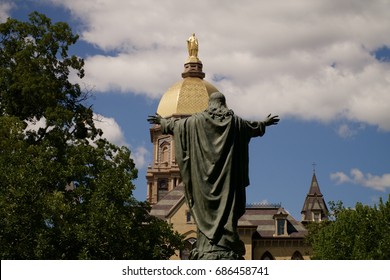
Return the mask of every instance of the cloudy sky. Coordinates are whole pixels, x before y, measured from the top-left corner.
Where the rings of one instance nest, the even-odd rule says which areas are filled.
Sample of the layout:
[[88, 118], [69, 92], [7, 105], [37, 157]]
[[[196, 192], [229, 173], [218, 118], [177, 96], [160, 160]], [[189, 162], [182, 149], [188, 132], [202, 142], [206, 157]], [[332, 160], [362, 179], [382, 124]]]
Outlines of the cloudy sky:
[[342, 200], [346, 206], [354, 206], [357, 201], [373, 206], [382, 196], [386, 201], [390, 191], [390, 1], [364, 0], [323, 1], [315, 0], [285, 1], [279, 0], [267, 1], [253, 0], [233, 1], [213, 0], [195, 1], [173, 0], [160, 1], [144, 0], [71, 0], [13, 1], [3, 0], [0, 4], [0, 20], [4, 21], [9, 16], [25, 21], [29, 13], [35, 10], [45, 14], [54, 21], [66, 21], [81, 38], [71, 52], [85, 59], [86, 77], [79, 82], [87, 90], [91, 90], [94, 96], [89, 102], [93, 107], [107, 138], [116, 143], [130, 148], [139, 170], [139, 178], [135, 181], [137, 198], [143, 200], [146, 196], [146, 166], [152, 162], [149, 129], [146, 117], [155, 112], [160, 98], [168, 88], [180, 79], [187, 56], [186, 39], [195, 31], [200, 44], [199, 57], [202, 61], [206, 79], [226, 95], [228, 104], [237, 114], [247, 119], [260, 120], [270, 113], [277, 114], [282, 118], [278, 127], [271, 127], [263, 138], [252, 140], [250, 151], [250, 173], [251, 185], [247, 190], [249, 202], [281, 203], [295, 218], [300, 219], [300, 212], [315, 168], [318, 181], [326, 201]]

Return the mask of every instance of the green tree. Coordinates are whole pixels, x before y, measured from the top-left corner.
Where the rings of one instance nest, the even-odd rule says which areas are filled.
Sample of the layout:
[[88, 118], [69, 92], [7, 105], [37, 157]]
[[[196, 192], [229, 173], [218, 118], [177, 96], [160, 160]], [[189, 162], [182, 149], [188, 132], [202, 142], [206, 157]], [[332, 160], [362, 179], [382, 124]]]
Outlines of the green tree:
[[313, 251], [313, 259], [361, 260], [390, 259], [390, 195], [388, 201], [384, 203], [381, 198], [378, 206], [371, 207], [360, 203], [357, 203], [354, 209], [346, 208], [340, 203], [331, 203], [331, 208], [334, 215], [332, 221], [318, 224], [314, 224], [309, 225], [309, 231], [308, 240], [312, 247]]
[[[84, 105], [88, 95], [81, 90], [79, 85], [69, 82], [69, 74], [73, 72], [83, 77], [83, 59], [68, 55], [68, 48], [76, 42], [77, 38], [66, 23], [52, 23], [50, 18], [35, 12], [30, 15], [29, 23], [10, 19], [0, 25], [0, 233], [0, 259], [167, 259], [182, 247], [182, 237], [167, 223], [149, 215], [150, 206], [145, 202], [137, 201], [132, 194], [134, 187], [132, 181], [137, 178], [137, 170], [127, 148], [114, 145], [102, 137], [102, 132], [95, 127], [92, 108]], [[41, 121], [45, 125], [38, 129], [31, 129], [26, 124]]]

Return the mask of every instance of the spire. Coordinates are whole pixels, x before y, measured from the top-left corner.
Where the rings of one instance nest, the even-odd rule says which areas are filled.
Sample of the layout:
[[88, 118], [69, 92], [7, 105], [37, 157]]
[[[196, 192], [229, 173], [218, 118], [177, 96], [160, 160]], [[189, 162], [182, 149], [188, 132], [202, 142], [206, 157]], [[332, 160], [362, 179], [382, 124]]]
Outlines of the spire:
[[309, 191], [307, 195], [301, 212], [302, 216], [302, 222], [308, 222], [313, 221], [318, 222], [322, 220], [326, 220], [328, 217], [328, 209], [320, 189], [315, 173], [315, 169], [313, 169], [313, 173]]
[[315, 195], [323, 197], [321, 196], [323, 196], [320, 190], [316, 176], [316, 175], [317, 174], [313, 173], [308, 195]]
[[183, 71], [182, 76], [183, 78], [192, 77], [196, 77], [202, 79], [205, 77], [205, 73], [202, 72], [203, 65], [202, 64], [198, 57], [199, 44], [198, 40], [195, 36], [194, 32], [191, 37], [187, 40], [187, 47], [189, 56], [185, 64], [184, 65], [184, 73]]

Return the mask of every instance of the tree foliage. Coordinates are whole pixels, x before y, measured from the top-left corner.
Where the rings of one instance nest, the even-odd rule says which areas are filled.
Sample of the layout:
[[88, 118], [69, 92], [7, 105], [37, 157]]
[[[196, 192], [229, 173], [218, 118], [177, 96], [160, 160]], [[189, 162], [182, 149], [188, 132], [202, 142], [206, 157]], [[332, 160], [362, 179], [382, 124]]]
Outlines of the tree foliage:
[[[114, 145], [102, 137], [102, 132], [95, 127], [92, 108], [84, 105], [87, 96], [77, 84], [73, 84], [68, 80], [72, 72], [83, 77], [83, 60], [75, 56], [68, 56], [68, 48], [78, 40], [66, 23], [53, 23], [45, 16], [35, 12], [30, 15], [29, 23], [10, 19], [0, 25], [0, 213], [0, 259], [167, 259], [182, 246], [181, 236], [167, 223], [149, 215], [150, 206], [145, 202], [139, 202], [132, 195], [134, 188], [132, 181], [137, 178], [137, 170], [127, 148]], [[39, 121], [45, 124], [37, 130], [27, 125]]]
[[308, 239], [313, 249], [313, 259], [357, 260], [367, 260], [390, 259], [390, 195], [388, 201], [384, 202], [380, 199], [379, 205], [372, 207], [357, 203], [354, 209], [346, 208], [340, 203], [331, 203], [331, 208], [334, 214], [333, 221], [317, 224], [311, 224], [309, 227], [309, 234]]

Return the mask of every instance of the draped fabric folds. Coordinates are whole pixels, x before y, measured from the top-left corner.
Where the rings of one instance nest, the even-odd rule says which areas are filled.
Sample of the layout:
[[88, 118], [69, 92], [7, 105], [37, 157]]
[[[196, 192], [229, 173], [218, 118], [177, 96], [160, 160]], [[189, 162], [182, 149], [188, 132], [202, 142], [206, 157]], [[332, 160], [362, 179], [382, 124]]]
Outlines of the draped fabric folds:
[[191, 212], [197, 224], [199, 232], [207, 238], [211, 246], [215, 245], [224, 248], [234, 248], [239, 241], [237, 230], [237, 221], [245, 213], [246, 199], [245, 188], [249, 185], [248, 164], [248, 145], [251, 137], [262, 136], [265, 132], [265, 125], [261, 122], [251, 122], [242, 119], [229, 110], [222, 114], [216, 114], [207, 110], [182, 119], [161, 119], [161, 125], [162, 133], [174, 135], [176, 161], [178, 163], [185, 188], [185, 195]]

